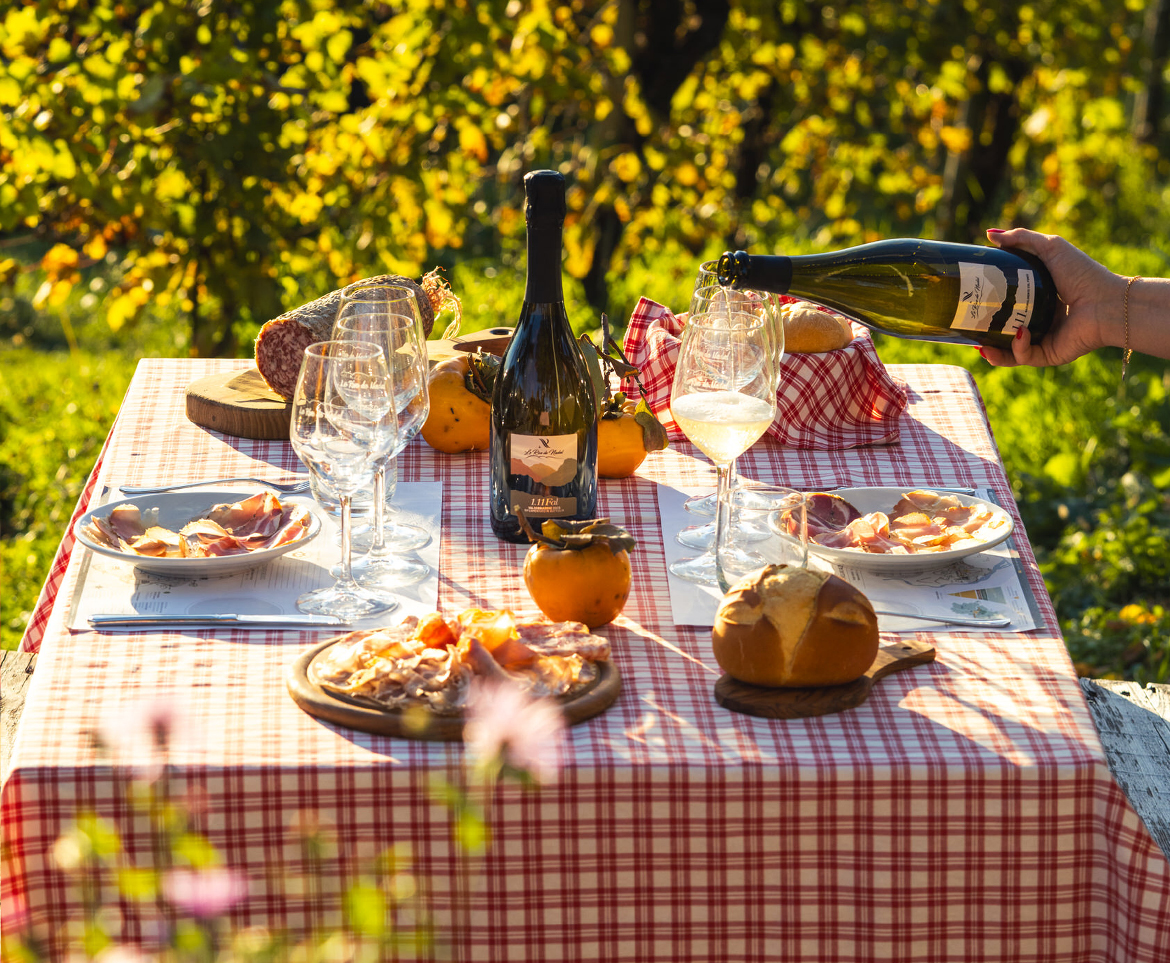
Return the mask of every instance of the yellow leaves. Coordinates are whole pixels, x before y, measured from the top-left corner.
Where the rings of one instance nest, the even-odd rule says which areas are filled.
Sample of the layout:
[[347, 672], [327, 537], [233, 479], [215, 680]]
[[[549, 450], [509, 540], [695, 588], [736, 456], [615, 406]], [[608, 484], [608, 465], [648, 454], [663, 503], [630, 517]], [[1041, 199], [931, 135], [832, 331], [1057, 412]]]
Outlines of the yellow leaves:
[[575, 278], [584, 278], [592, 265], [595, 246], [595, 234], [588, 224], [582, 222], [578, 216], [570, 215], [565, 221], [564, 239], [565, 257], [563, 261], [564, 270]]
[[154, 193], [156, 198], [161, 201], [177, 200], [186, 196], [191, 191], [191, 183], [183, 172], [176, 169], [171, 168], [161, 172], [154, 181]]
[[479, 128], [472, 122], [464, 118], [460, 120], [458, 127], [460, 149], [468, 156], [474, 158], [482, 164], [486, 162], [488, 157], [488, 144], [485, 136]]
[[597, 48], [603, 50], [609, 47], [613, 43], [614, 32], [612, 26], [607, 23], [596, 23], [590, 31], [590, 39]]
[[14, 107], [23, 102], [23, 95], [21, 87], [17, 81], [10, 77], [4, 76], [0, 76], [0, 106], [7, 106]]
[[117, 332], [136, 316], [139, 310], [149, 299], [149, 292], [140, 285], [114, 297], [106, 306], [106, 321], [112, 331]]
[[79, 257], [76, 251], [66, 245], [58, 243], [42, 256], [41, 267], [54, 279], [72, 271], [78, 266]]
[[627, 150], [615, 157], [610, 163], [610, 170], [622, 181], [628, 184], [636, 180], [642, 172], [642, 163], [636, 153]]
[[700, 175], [698, 168], [692, 163], [688, 161], [684, 161], [677, 166], [675, 170], [675, 180], [681, 185], [685, 187], [693, 187], [698, 183]]
[[99, 233], [93, 236], [83, 247], [83, 253], [89, 258], [95, 261], [99, 261], [103, 259], [108, 252], [108, 246], [105, 237]]
[[47, 19], [43, 21], [38, 19], [36, 6], [32, 4], [18, 8], [14, 5], [9, 10], [0, 29], [0, 50], [7, 58], [15, 58], [26, 52], [33, 52], [41, 45], [50, 25]]
[[73, 49], [70, 43], [62, 37], [58, 36], [53, 38], [50, 42], [48, 52], [48, 60], [52, 63], [62, 63], [73, 58]]
[[965, 127], [943, 126], [939, 131], [939, 137], [949, 152], [956, 154], [962, 154], [970, 148], [972, 140], [972, 133], [970, 129]]
[[291, 216], [299, 220], [302, 224], [309, 225], [316, 222], [323, 207], [323, 201], [321, 197], [304, 193], [297, 193], [290, 198], [286, 209]]

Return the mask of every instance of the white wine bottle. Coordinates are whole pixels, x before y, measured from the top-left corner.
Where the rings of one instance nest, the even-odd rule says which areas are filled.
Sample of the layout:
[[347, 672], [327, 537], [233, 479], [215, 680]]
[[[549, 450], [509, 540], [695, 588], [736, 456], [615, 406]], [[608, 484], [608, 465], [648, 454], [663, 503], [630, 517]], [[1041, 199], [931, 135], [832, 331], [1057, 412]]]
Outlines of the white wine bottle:
[[545, 518], [584, 519], [595, 518], [597, 489], [597, 402], [586, 364], [570, 326], [563, 298], [561, 266], [562, 232], [565, 213], [565, 180], [559, 172], [534, 170], [525, 176], [527, 239], [527, 281], [521, 313], [495, 381], [491, 407], [489, 448], [491, 473], [490, 506], [492, 532], [501, 538], [513, 542], [528, 541], [517, 516], [521, 510], [537, 530]]
[[1042, 339], [1052, 322], [1059, 298], [1050, 274], [1038, 257], [1017, 250], [916, 239], [888, 239], [824, 254], [789, 256], [752, 256], [742, 251], [725, 253], [718, 259], [717, 278], [724, 286], [786, 294], [813, 301], [840, 312], [878, 332], [904, 338], [1009, 348], [1018, 328], [1028, 328], [1033, 344]]

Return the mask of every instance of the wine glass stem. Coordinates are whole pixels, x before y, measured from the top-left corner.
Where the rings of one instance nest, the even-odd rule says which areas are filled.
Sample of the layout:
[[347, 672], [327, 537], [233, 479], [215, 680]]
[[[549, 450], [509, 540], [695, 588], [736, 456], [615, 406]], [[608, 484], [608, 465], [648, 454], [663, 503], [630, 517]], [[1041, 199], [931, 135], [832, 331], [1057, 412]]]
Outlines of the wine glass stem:
[[715, 517], [714, 549], [716, 576], [721, 591], [725, 593], [729, 590], [730, 584], [723, 571], [722, 561], [730, 531], [729, 519], [731, 506], [730, 501], [730, 478], [733, 471], [734, 460], [728, 466], [716, 465], [717, 479]]
[[338, 493], [341, 510], [341, 575], [338, 581], [339, 585], [356, 588], [351, 569], [352, 559], [352, 548], [351, 531], [352, 517], [351, 513], [352, 501], [352, 495]]
[[373, 552], [380, 552], [385, 547], [385, 498], [387, 465], [385, 461], [375, 474], [373, 495], [375, 510], [375, 535], [373, 545]]

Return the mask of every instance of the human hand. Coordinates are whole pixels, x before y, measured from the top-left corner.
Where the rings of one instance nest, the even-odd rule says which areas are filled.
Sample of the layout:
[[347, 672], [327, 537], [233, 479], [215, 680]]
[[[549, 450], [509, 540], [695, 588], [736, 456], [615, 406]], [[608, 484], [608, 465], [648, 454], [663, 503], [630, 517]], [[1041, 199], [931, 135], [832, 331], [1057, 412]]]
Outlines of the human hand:
[[1039, 257], [1049, 270], [1060, 297], [1052, 326], [1039, 344], [1032, 344], [1030, 332], [1025, 328], [1019, 329], [1010, 351], [991, 347], [981, 348], [981, 354], [991, 364], [997, 366], [1029, 365], [1038, 367], [1064, 364], [1098, 348], [1114, 342], [1110, 335], [1116, 309], [1122, 302], [1125, 279], [1112, 273], [1061, 237], [1042, 234], [1023, 229], [1003, 230], [987, 230], [988, 239], [998, 247], [1019, 249]]

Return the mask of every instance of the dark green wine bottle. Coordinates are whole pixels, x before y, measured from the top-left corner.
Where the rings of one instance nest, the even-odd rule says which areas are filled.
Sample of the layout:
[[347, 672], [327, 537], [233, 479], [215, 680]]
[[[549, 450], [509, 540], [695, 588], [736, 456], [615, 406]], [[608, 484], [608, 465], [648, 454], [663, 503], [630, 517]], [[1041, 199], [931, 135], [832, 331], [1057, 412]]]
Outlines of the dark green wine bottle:
[[753, 256], [741, 251], [724, 253], [718, 260], [717, 273], [721, 285], [790, 295], [830, 307], [878, 332], [904, 338], [1009, 348], [1018, 328], [1028, 328], [1033, 344], [1041, 340], [1051, 325], [1059, 299], [1049, 271], [1036, 256], [1016, 250], [915, 239], [888, 239], [825, 254], [790, 256]]
[[555, 171], [534, 171], [525, 176], [528, 266], [526, 290], [520, 316], [496, 377], [492, 397], [489, 446], [491, 477], [490, 500], [491, 527], [496, 536], [514, 542], [528, 541], [516, 515], [521, 509], [537, 531], [545, 518], [584, 519], [595, 518], [597, 490], [597, 401], [585, 361], [571, 330], [563, 298], [561, 267], [562, 233], [565, 211], [565, 180]]

